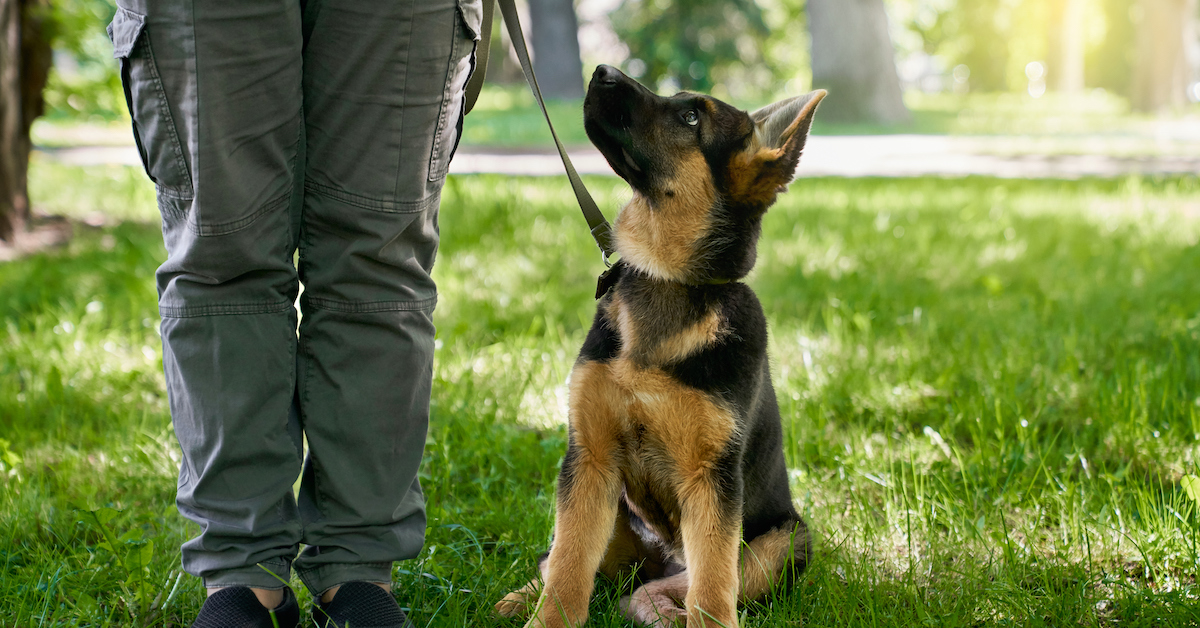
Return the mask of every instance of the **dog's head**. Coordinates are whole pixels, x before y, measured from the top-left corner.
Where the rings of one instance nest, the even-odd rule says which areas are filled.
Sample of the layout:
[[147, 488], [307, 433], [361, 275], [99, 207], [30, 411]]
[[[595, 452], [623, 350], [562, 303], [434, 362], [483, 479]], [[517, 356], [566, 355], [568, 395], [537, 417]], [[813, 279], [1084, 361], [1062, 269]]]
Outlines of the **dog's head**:
[[792, 179], [823, 90], [777, 102], [750, 114], [709, 96], [686, 92], [662, 98], [613, 67], [600, 65], [593, 74], [584, 105], [585, 131], [618, 175], [630, 183], [635, 195], [616, 220], [617, 246], [622, 258], [634, 267], [660, 279], [695, 284], [739, 279], [753, 267], [762, 215]]

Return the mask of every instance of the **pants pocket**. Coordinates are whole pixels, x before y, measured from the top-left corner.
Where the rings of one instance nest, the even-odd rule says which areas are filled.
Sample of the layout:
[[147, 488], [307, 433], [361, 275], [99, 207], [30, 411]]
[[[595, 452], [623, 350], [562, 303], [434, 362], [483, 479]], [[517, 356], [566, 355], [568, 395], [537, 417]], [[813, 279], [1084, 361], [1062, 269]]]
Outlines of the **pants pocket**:
[[465, 87], [475, 67], [475, 53], [480, 37], [482, 13], [480, 0], [459, 0], [456, 13], [453, 48], [448, 62], [445, 86], [430, 158], [428, 181], [435, 182], [444, 178], [461, 136], [464, 115]]
[[119, 7], [107, 30], [114, 47], [114, 56], [121, 63], [121, 77], [127, 104], [132, 120], [133, 133], [145, 171], [158, 188], [159, 193], [184, 199], [191, 198], [194, 192], [191, 174], [166, 95], [146, 29], [146, 17]]

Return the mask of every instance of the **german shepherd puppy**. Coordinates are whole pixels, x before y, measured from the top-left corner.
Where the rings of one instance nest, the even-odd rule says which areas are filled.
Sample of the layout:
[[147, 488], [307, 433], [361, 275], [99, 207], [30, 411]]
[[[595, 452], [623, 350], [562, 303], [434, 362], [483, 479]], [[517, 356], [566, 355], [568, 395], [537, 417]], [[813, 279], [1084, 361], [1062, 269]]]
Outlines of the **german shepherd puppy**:
[[811, 555], [808, 529], [792, 504], [782, 444], [781, 419], [770, 377], [766, 320], [754, 292], [741, 281], [754, 266], [761, 219], [792, 178], [823, 91], [790, 98], [749, 114], [710, 97], [689, 92], [661, 98], [612, 67], [601, 65], [594, 71], [584, 105], [586, 134], [633, 190], [633, 199], [621, 211], [614, 227], [620, 260], [600, 283], [604, 294], [569, 381], [569, 443], [558, 480], [556, 521], [551, 548], [540, 562], [540, 576], [495, 605], [505, 617], [533, 610], [527, 628], [580, 627], [585, 621], [597, 571], [613, 579], [632, 572], [639, 587], [620, 604], [627, 618], [645, 625], [737, 626], [737, 603], [756, 599], [803, 570]]

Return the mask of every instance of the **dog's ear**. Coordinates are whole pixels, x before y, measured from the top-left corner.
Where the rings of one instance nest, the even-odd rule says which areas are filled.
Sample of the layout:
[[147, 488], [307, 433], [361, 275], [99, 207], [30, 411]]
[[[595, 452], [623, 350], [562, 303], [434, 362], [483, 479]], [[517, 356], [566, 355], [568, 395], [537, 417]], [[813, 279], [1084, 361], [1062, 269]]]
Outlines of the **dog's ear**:
[[792, 180], [808, 135], [817, 106], [827, 93], [824, 89], [786, 99], [764, 107], [750, 114], [754, 126], [753, 137], [746, 150], [733, 160], [731, 171], [731, 195], [748, 205], [765, 208], [774, 202], [777, 194], [785, 190], [788, 183]]
[[826, 90], [817, 90], [807, 94], [785, 99], [759, 109], [749, 115], [755, 124], [755, 138], [759, 147], [780, 150], [780, 157], [790, 162], [794, 169], [805, 144], [818, 105], [827, 94]]

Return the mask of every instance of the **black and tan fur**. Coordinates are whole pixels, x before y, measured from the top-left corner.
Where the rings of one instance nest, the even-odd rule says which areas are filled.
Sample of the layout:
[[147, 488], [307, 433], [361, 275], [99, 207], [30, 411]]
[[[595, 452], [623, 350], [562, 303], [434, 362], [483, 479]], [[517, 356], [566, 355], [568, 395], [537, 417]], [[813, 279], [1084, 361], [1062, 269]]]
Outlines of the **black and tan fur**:
[[786, 100], [750, 114], [709, 97], [690, 93], [661, 98], [614, 69], [601, 65], [593, 75], [584, 107], [587, 134], [635, 193], [616, 221], [618, 261], [615, 283], [603, 298], [570, 378], [569, 443], [559, 478], [555, 533], [550, 551], [540, 564], [541, 576], [497, 603], [502, 615], [534, 612], [526, 627], [551, 628], [584, 624], [596, 572], [615, 577], [633, 572], [640, 586], [621, 603], [625, 615], [640, 624], [735, 627], [737, 603], [756, 599], [803, 570], [810, 556], [808, 530], [792, 504], [782, 445], [781, 420], [769, 373], [766, 323], [757, 297], [741, 280], [753, 267], [762, 216], [792, 178], [822, 91]]

